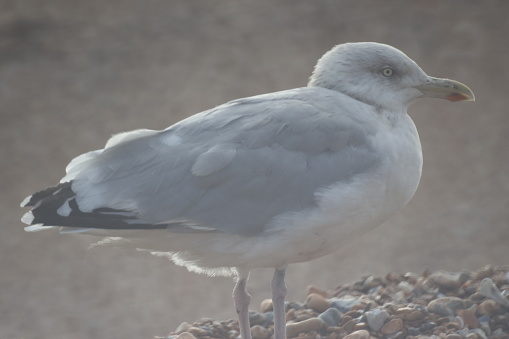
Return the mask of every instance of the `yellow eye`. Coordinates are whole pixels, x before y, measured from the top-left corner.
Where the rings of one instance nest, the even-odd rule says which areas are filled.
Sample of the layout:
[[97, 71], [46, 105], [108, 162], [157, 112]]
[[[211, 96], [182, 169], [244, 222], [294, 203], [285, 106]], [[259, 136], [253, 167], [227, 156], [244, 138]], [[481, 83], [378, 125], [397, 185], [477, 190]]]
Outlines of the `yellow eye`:
[[393, 74], [393, 69], [389, 67], [384, 67], [386, 68], [383, 68], [382, 72], [383, 76], [387, 77], [391, 77]]

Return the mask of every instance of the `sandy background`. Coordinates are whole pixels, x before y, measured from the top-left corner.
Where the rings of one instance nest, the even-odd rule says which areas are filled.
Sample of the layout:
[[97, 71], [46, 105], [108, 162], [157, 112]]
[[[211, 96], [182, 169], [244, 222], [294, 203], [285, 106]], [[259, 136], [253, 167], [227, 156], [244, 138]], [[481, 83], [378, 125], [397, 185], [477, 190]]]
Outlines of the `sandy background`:
[[[316, 261], [291, 266], [288, 272], [289, 299], [303, 300], [308, 283], [331, 289], [340, 283], [352, 281], [367, 273], [419, 271], [425, 268], [456, 270], [477, 268], [485, 264], [507, 264], [509, 253], [509, 115], [508, 108], [509, 2], [445, 1], [350, 1], [198, 1], [2, 0], [0, 8], [0, 338], [149, 338], [167, 333], [181, 322], [206, 317], [226, 319], [236, 316], [230, 299], [232, 280], [195, 275], [163, 259], [128, 251], [105, 248], [86, 250], [90, 240], [79, 236], [59, 236], [50, 232], [28, 234], [23, 231], [19, 203], [25, 196], [56, 182], [63, 176], [66, 163], [77, 154], [102, 147], [110, 134], [137, 128], [161, 129], [189, 115], [239, 97], [304, 86], [317, 59], [335, 44], [351, 41], [376, 41], [391, 44], [407, 53], [430, 75], [455, 79], [467, 84], [476, 92], [476, 103], [453, 103], [429, 100], [420, 102], [410, 110], [420, 132], [425, 158], [424, 172], [419, 191], [404, 212], [341, 251]], [[260, 270], [253, 273], [249, 284], [255, 310], [262, 299], [269, 297], [270, 270]]]

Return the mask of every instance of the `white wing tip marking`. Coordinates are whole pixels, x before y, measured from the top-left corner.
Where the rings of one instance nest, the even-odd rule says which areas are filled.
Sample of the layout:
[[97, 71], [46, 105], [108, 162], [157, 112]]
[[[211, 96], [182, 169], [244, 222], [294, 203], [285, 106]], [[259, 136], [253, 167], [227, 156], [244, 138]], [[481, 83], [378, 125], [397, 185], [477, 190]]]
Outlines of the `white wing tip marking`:
[[29, 225], [31, 225], [34, 219], [34, 217], [32, 211], [29, 211], [22, 216], [21, 221], [26, 224]]
[[31, 195], [27, 197], [21, 202], [20, 207], [26, 207], [28, 203], [29, 203], [32, 197], [32, 195]]
[[37, 225], [33, 225], [25, 227], [24, 230], [27, 232], [37, 232], [52, 229], [57, 227], [55, 226], [45, 226], [41, 224], [35, 224]]

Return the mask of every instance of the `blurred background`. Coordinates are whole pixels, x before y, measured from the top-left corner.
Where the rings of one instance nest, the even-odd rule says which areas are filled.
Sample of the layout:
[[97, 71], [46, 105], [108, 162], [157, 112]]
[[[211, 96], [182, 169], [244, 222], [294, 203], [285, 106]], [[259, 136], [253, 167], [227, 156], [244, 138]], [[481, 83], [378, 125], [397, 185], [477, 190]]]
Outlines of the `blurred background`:
[[[233, 280], [192, 274], [166, 260], [139, 253], [109, 248], [86, 249], [94, 239], [74, 235], [62, 236], [51, 232], [25, 233], [20, 218], [24, 212], [18, 205], [25, 196], [58, 182], [67, 163], [78, 154], [101, 147], [112, 134], [139, 128], [162, 129], [185, 117], [236, 98], [304, 86], [318, 58], [338, 42], [375, 41], [394, 45], [415, 60], [429, 75], [454, 79], [468, 84], [476, 94], [476, 103], [453, 103], [435, 100], [421, 101], [409, 110], [421, 135], [425, 161], [420, 188], [407, 208], [387, 223], [334, 254], [312, 262], [290, 266], [287, 280], [290, 300], [303, 301], [307, 284], [315, 284], [327, 290], [369, 274], [445, 269], [453, 271], [474, 270], [486, 264], [508, 264], [509, 250], [509, 114], [508, 110], [509, 1], [482, 2], [461, 0], [406, 2], [300, 0], [274, 1], [202, 1], [2, 0], [0, 16], [0, 338], [151, 338], [169, 333], [182, 322], [207, 317], [223, 320], [236, 317], [231, 300]], [[269, 298], [272, 270], [253, 271], [249, 284], [255, 310], [262, 299]]]

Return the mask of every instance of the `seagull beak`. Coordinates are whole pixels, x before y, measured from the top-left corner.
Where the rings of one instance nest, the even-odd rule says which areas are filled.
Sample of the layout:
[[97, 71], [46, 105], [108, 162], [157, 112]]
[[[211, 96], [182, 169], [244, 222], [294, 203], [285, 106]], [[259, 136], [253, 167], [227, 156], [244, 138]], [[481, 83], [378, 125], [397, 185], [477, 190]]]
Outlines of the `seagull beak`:
[[424, 84], [414, 87], [422, 93], [424, 98], [439, 98], [448, 100], [453, 102], [460, 101], [475, 101], [475, 97], [473, 93], [470, 88], [463, 84], [459, 82], [454, 80], [437, 78], [432, 77], [428, 77], [428, 80]]

